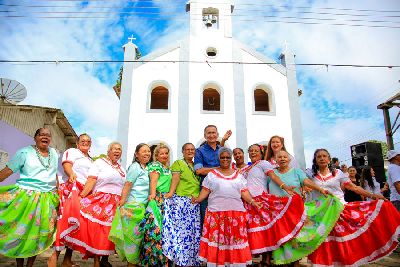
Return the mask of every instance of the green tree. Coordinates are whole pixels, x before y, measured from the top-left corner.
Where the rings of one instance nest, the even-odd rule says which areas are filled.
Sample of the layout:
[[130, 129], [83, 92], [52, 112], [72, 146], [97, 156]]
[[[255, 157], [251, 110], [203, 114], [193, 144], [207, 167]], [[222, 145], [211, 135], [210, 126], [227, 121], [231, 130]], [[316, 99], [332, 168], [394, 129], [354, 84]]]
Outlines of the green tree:
[[[113, 87], [114, 90], [118, 97], [120, 97], [121, 89], [122, 78], [123, 72], [123, 66], [121, 66], [120, 69], [116, 83]], [[140, 50], [137, 48], [136, 47], [136, 51], [135, 60], [136, 60], [142, 57]]]
[[382, 155], [385, 160], [386, 156], [388, 149], [387, 143], [382, 141], [376, 140], [369, 140], [368, 142], [378, 143], [381, 144], [382, 151]]

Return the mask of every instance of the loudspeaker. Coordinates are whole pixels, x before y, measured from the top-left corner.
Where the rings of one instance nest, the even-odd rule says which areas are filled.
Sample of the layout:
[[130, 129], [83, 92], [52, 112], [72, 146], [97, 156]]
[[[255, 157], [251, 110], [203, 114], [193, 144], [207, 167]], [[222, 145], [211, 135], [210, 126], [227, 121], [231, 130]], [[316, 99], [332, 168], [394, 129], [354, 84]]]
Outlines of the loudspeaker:
[[352, 165], [356, 167], [359, 172], [366, 166], [370, 166], [374, 169], [375, 173], [375, 177], [378, 182], [382, 183], [386, 181], [386, 178], [384, 168], [384, 161], [382, 153], [382, 148], [380, 143], [367, 142], [359, 144], [350, 146], [352, 158]]

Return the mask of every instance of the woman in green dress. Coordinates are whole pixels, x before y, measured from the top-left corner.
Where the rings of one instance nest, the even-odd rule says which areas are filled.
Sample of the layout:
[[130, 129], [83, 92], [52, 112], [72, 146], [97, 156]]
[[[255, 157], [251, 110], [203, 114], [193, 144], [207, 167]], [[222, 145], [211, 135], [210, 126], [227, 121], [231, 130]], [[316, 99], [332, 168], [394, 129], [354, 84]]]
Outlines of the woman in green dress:
[[294, 266], [299, 266], [299, 259], [307, 256], [317, 249], [326, 238], [336, 223], [343, 208], [340, 200], [332, 196], [328, 190], [323, 189], [314, 183], [311, 179], [307, 178], [306, 174], [300, 169], [290, 167], [291, 156], [285, 151], [281, 150], [277, 155], [277, 159], [278, 167], [274, 170], [275, 174], [284, 182], [280, 186], [271, 181], [269, 185], [270, 194], [281, 196], [287, 196], [287, 192], [281, 189], [282, 185], [294, 186], [296, 192], [300, 194], [300, 190], [301, 186], [305, 186], [319, 192], [324, 195], [314, 201], [305, 203], [305, 209], [307, 217], [303, 226], [294, 239], [292, 239], [273, 252], [274, 264], [286, 264], [294, 262]]
[[136, 146], [134, 162], [133, 162], [128, 169], [126, 182], [123, 188], [120, 203], [113, 220], [112, 226], [110, 231], [109, 238], [115, 244], [116, 250], [121, 259], [128, 262], [128, 267], [135, 266], [140, 263], [140, 251], [143, 239], [143, 234], [139, 230], [139, 224], [144, 217], [145, 211], [148, 201], [149, 189], [150, 181], [148, 176], [147, 163], [149, 162], [151, 153], [150, 148], [147, 144], [141, 143]]
[[164, 206], [165, 194], [169, 193], [172, 178], [172, 174], [168, 166], [169, 160], [169, 148], [161, 143], [155, 147], [153, 158], [154, 162], [148, 165], [148, 170], [150, 178], [150, 190], [148, 198], [149, 202], [143, 219], [140, 224], [140, 230], [144, 234], [144, 238], [141, 255], [141, 265], [146, 266], [166, 266], [168, 259], [163, 255], [162, 246], [162, 224], [164, 213]]
[[16, 259], [18, 267], [24, 266], [24, 259], [28, 257], [26, 266], [33, 266], [36, 256], [45, 251], [52, 245], [56, 237], [56, 233], [55, 229], [59, 202], [59, 198], [57, 192], [58, 181], [56, 176], [58, 163], [58, 154], [54, 148], [49, 147], [51, 140], [51, 134], [49, 130], [45, 128], [41, 128], [36, 131], [34, 137], [35, 145], [25, 147], [17, 151], [15, 155], [0, 172], [0, 183], [13, 173], [20, 172], [20, 176], [14, 184], [0, 187], [0, 255]]

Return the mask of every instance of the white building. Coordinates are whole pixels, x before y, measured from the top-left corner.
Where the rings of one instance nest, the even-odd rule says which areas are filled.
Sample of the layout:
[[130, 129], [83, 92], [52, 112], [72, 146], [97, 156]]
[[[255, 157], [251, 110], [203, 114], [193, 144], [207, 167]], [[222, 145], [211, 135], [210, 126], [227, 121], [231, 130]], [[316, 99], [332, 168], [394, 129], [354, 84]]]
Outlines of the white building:
[[[233, 2], [226, 0], [209, 1], [209, 0], [188, 1], [186, 8], [190, 15], [190, 35], [175, 45], [156, 51], [133, 62], [137, 48], [131, 41], [124, 46], [124, 56], [125, 62], [123, 66], [118, 132], [118, 139], [124, 147], [123, 162], [124, 166], [133, 160], [135, 146], [142, 141], [151, 145], [162, 142], [170, 147], [173, 161], [181, 156], [181, 146], [188, 141], [198, 146], [203, 141], [203, 128], [210, 123], [217, 126], [221, 137], [229, 128], [234, 132], [227, 144], [231, 148], [240, 147], [246, 150], [250, 144], [268, 141], [271, 136], [278, 135], [285, 137], [285, 145], [289, 152], [293, 154], [301, 166], [305, 168], [303, 140], [294, 56], [287, 48], [283, 51], [280, 63], [276, 63], [271, 59], [240, 43], [232, 37], [232, 20], [231, 15], [234, 11]], [[254, 63], [252, 64], [239, 64], [234, 62]]]

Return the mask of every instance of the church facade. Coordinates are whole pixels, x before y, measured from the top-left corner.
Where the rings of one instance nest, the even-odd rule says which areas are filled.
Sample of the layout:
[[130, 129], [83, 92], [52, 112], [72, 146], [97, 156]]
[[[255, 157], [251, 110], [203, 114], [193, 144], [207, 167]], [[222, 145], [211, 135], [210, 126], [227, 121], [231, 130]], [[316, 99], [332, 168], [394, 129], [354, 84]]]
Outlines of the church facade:
[[232, 14], [235, 8], [230, 0], [209, 1], [197, 0], [188, 2], [186, 9], [190, 14], [190, 33], [188, 37], [173, 45], [147, 55], [134, 62], [137, 47], [130, 41], [124, 47], [124, 60], [121, 90], [118, 129], [118, 139], [124, 147], [123, 159], [124, 166], [132, 161], [136, 145], [141, 142], [153, 145], [162, 142], [171, 148], [171, 161], [181, 157], [181, 146], [188, 141], [198, 147], [203, 141], [203, 130], [206, 125], [213, 124], [217, 126], [221, 138], [228, 129], [232, 130], [233, 134], [226, 144], [231, 148], [240, 147], [245, 150], [253, 143], [266, 143], [272, 135], [278, 135], [285, 138], [285, 145], [289, 152], [295, 156], [301, 167], [305, 167], [304, 149], [294, 55], [286, 47], [280, 58], [280, 62], [276, 62], [232, 38]]

